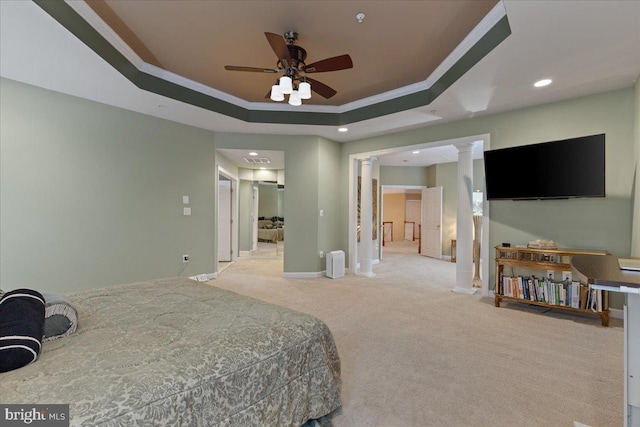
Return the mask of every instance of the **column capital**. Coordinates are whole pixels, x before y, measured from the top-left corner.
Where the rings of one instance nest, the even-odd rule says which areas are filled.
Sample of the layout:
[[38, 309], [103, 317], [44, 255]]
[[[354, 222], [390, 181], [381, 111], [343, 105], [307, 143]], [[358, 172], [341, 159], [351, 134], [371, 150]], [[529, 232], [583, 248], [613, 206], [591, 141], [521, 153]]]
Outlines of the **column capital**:
[[378, 158], [374, 156], [372, 156], [365, 158], [361, 159], [361, 161], [364, 165], [364, 163], [371, 164], [375, 161], [379, 159]]
[[472, 142], [464, 142], [466, 143], [461, 143], [453, 144], [457, 149], [459, 153], [464, 152], [469, 152], [472, 150], [474, 143]]

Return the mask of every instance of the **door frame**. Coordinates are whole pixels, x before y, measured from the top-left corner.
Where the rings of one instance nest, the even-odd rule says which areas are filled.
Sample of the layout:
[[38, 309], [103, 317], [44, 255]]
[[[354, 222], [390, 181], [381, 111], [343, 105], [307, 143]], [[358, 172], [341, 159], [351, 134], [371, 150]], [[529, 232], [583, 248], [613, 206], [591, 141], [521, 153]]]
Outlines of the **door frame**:
[[222, 175], [231, 181], [231, 218], [232, 222], [231, 227], [231, 252], [232, 250], [231, 262], [235, 262], [238, 257], [238, 182], [239, 184], [238, 176], [230, 172], [219, 165], [216, 166], [215, 183], [215, 213], [214, 230], [215, 234], [214, 241], [215, 248], [214, 253], [214, 261], [215, 271], [214, 275], [216, 276], [220, 273], [218, 251], [218, 223], [219, 217], [218, 213], [219, 205], [219, 176]]
[[[385, 190], [390, 189], [416, 190], [420, 190], [427, 187], [422, 186], [412, 185], [394, 185], [388, 184], [390, 185], [381, 185], [380, 198], [381, 196], [380, 207], [381, 211], [380, 216], [380, 233], [383, 233], [384, 231], [382, 224], [384, 217], [384, 198]], [[380, 259], [382, 262], [383, 256], [383, 247], [380, 243]], [[422, 205], [421, 210], [422, 212]]]
[[258, 221], [259, 193], [259, 187], [253, 183], [251, 187], [252, 195], [251, 217], [252, 223], [252, 237], [251, 235], [252, 243], [252, 247], [251, 252], [254, 253], [258, 250]]
[[[231, 199], [233, 194], [232, 187], [232, 182], [219, 176], [218, 185], [218, 228], [217, 232], [218, 248], [218, 261], [230, 262], [232, 258], [233, 247], [232, 242], [232, 228], [233, 222], [231, 205], [232, 205]], [[228, 247], [226, 241], [225, 244], [226, 248], [221, 244], [221, 242], [228, 239]], [[225, 219], [228, 215], [228, 223], [225, 225]], [[221, 197], [224, 193], [225, 197]], [[227, 228], [223, 230], [226, 226]]]
[[[348, 253], [346, 264], [350, 273], [356, 274], [358, 270], [357, 229], [357, 186], [359, 171], [359, 160], [392, 153], [430, 148], [441, 146], [481, 141], [483, 142], [483, 151], [490, 150], [490, 134], [481, 134], [464, 137], [397, 147], [380, 150], [350, 154], [348, 163], [349, 167], [348, 175], [349, 185], [348, 191], [349, 203], [348, 243]], [[481, 267], [482, 291], [482, 296], [491, 296], [489, 289], [489, 283], [490, 279], [489, 270], [490, 259], [489, 240], [490, 221], [489, 204], [486, 199], [486, 191], [483, 191], [483, 219], [481, 245], [481, 260], [483, 260]], [[380, 214], [376, 226], [380, 226], [382, 222]]]

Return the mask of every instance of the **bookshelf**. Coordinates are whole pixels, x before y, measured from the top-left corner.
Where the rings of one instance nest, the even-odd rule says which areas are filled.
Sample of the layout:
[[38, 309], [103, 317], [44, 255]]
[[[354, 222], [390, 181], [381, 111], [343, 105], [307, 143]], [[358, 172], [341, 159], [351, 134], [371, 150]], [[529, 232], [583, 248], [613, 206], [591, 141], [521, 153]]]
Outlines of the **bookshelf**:
[[[496, 269], [495, 306], [499, 307], [502, 300], [512, 301], [534, 305], [600, 316], [602, 325], [606, 327], [609, 322], [608, 291], [591, 289], [588, 285], [580, 283], [574, 277], [573, 281], [555, 279], [555, 272], [568, 272], [572, 271], [571, 262], [571, 257], [580, 254], [605, 256], [610, 254], [605, 251], [584, 250], [576, 249], [539, 249], [520, 247], [514, 247], [496, 246]], [[516, 274], [517, 270], [523, 271], [526, 269], [541, 270], [542, 274], [533, 275], [529, 274], [520, 276]], [[509, 275], [505, 274], [505, 267], [510, 267]], [[554, 277], [550, 280], [548, 274], [552, 272]]]

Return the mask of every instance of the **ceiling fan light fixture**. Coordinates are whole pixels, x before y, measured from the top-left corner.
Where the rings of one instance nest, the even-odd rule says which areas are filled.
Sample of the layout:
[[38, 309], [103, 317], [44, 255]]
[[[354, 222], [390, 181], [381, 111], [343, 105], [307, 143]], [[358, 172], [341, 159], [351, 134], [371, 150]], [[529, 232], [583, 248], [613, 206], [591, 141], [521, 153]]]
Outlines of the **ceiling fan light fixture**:
[[293, 106], [298, 106], [302, 104], [302, 101], [298, 90], [292, 90], [291, 94], [289, 95], [289, 99], [288, 103]]
[[279, 80], [279, 88], [281, 93], [284, 94], [291, 94], [293, 90], [292, 81], [291, 77], [286, 76], [282, 76]]
[[299, 85], [298, 92], [301, 99], [310, 99], [311, 97], [311, 87], [310, 83], [306, 82], [301, 82]]
[[276, 84], [272, 86], [270, 99], [278, 102], [282, 101], [285, 99], [284, 95], [281, 91], [281, 89], [279, 85]]

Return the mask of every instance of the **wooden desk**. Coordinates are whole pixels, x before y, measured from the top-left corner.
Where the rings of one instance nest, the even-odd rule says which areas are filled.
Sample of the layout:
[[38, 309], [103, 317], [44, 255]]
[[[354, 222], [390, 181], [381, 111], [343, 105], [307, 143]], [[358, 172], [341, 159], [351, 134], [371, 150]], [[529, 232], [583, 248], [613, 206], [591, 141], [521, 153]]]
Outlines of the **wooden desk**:
[[612, 256], [582, 255], [576, 255], [572, 257], [571, 264], [578, 274], [582, 275], [594, 288], [624, 293], [626, 297], [626, 303], [624, 309], [624, 394], [625, 398], [624, 417], [624, 427], [640, 427], [640, 272], [621, 270], [618, 264], [618, 257]]
[[[595, 255], [574, 255], [571, 260], [571, 265], [581, 274], [586, 278], [588, 283], [599, 285], [600, 288], [620, 292], [626, 292], [619, 287], [637, 289], [640, 293], [640, 272], [624, 270], [620, 269], [618, 263], [618, 257], [614, 256], [607, 256], [603, 257]], [[631, 293], [636, 293], [632, 289]]]

